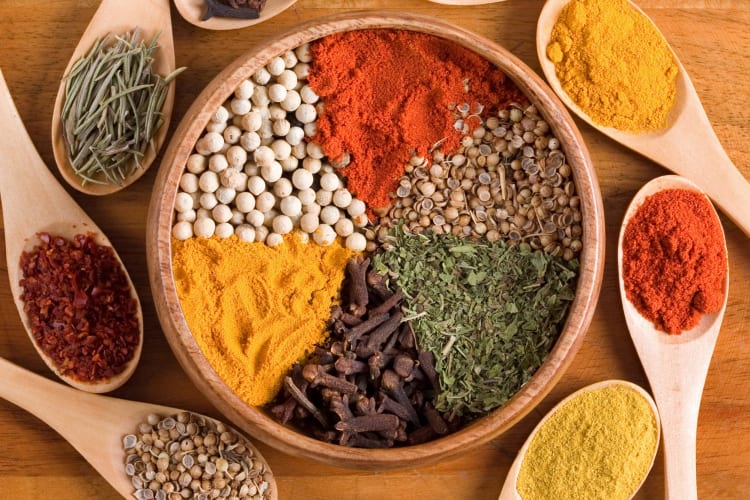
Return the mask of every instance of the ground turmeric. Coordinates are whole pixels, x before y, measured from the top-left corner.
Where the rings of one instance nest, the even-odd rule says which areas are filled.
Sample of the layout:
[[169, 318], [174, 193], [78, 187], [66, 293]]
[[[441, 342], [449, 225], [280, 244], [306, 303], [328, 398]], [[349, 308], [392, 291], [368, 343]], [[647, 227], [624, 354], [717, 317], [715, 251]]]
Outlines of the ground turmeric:
[[297, 236], [288, 235], [283, 244], [273, 248], [261, 243], [242, 242], [235, 236], [226, 239], [212, 238], [193, 238], [182, 241], [172, 240], [173, 270], [178, 296], [188, 325], [203, 353], [214, 370], [237, 395], [250, 405], [262, 405], [270, 401], [280, 389], [284, 376], [294, 363], [304, 358], [326, 335], [326, 325], [331, 309], [338, 301], [346, 263], [355, 254], [346, 249], [337, 241], [327, 247], [301, 242]]
[[593, 121], [601, 125], [634, 132], [656, 130], [665, 127], [676, 97], [676, 77], [679, 70], [673, 55], [664, 39], [648, 18], [632, 7], [627, 0], [572, 0], [563, 9], [552, 31], [550, 43], [547, 47], [547, 56], [555, 65], [556, 74], [565, 92]]

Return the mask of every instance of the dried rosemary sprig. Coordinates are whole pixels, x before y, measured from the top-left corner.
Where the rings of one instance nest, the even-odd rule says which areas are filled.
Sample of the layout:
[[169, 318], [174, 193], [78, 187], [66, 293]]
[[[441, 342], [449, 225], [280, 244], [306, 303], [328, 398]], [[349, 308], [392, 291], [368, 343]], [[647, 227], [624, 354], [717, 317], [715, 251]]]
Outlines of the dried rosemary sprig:
[[420, 350], [432, 351], [435, 355], [441, 390], [435, 401], [435, 408], [451, 417], [486, 413], [504, 403], [528, 381], [554, 345], [574, 294], [578, 263], [574, 259], [568, 262], [539, 251], [533, 251], [525, 243], [509, 249], [503, 242], [471, 241], [451, 235], [438, 235], [428, 232], [419, 235], [405, 232], [398, 226], [392, 234], [392, 249], [373, 257], [373, 268], [389, 277], [404, 292], [404, 320], [411, 320]]
[[65, 79], [65, 94], [61, 115], [62, 132], [69, 160], [75, 173], [82, 178], [82, 183], [119, 184], [141, 167], [141, 161], [148, 147], [154, 148], [153, 137], [163, 123], [162, 110], [169, 84], [184, 68], [177, 69], [164, 78], [152, 72], [153, 55], [158, 49], [158, 33], [147, 45], [140, 37], [140, 29], [136, 29], [121, 36], [108, 35], [96, 41], [89, 53], [75, 63]]

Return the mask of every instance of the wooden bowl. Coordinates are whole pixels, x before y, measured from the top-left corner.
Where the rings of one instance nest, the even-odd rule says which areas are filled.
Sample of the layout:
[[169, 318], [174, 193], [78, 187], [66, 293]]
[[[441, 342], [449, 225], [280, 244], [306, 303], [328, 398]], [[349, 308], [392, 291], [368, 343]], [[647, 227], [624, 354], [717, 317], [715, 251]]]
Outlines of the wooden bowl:
[[[193, 104], [178, 127], [167, 150], [156, 181], [149, 212], [147, 232], [148, 266], [151, 286], [159, 317], [167, 339], [180, 364], [195, 384], [226, 417], [249, 434], [287, 453], [342, 467], [376, 470], [419, 466], [465, 452], [494, 438], [512, 426], [542, 400], [564, 373], [580, 346], [594, 312], [602, 281], [604, 257], [604, 227], [602, 200], [594, 169], [580, 133], [564, 106], [538, 75], [505, 49], [468, 31], [441, 20], [408, 13], [368, 12], [339, 15], [308, 22], [244, 54], [214, 78]], [[454, 433], [424, 444], [383, 450], [358, 449], [325, 443], [304, 435], [272, 419], [263, 409], [249, 406], [233, 393], [207, 362], [189, 329], [181, 310], [172, 272], [171, 237], [174, 204], [180, 176], [194, 145], [214, 112], [244, 79], [252, 74], [274, 56], [312, 40], [338, 32], [369, 28], [390, 28], [423, 32], [453, 41], [474, 51], [495, 64], [511, 78], [547, 120], [566, 154], [581, 201], [583, 234], [577, 292], [560, 336], [549, 356], [526, 385], [504, 405]]]

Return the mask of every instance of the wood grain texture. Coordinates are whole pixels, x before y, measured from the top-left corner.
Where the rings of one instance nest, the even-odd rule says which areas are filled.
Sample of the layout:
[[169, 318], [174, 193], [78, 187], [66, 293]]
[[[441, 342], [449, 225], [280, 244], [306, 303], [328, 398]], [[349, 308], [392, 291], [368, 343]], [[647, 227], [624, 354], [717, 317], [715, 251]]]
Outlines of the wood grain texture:
[[[362, 472], [323, 465], [258, 445], [277, 476], [280, 498], [333, 499], [496, 499], [510, 465], [531, 429], [554, 404], [576, 389], [604, 379], [621, 378], [649, 388], [625, 325], [618, 290], [616, 255], [617, 234], [629, 200], [646, 181], [668, 172], [577, 120], [595, 165], [604, 201], [607, 256], [599, 304], [581, 349], [561, 380], [539, 406], [506, 433], [466, 454], [434, 465], [393, 472]], [[190, 69], [178, 79], [171, 133], [202, 88], [239, 55], [291, 26], [314, 17], [356, 9], [391, 9], [428, 14], [457, 24], [503, 45], [541, 75], [533, 37], [543, 0], [514, 0], [476, 7], [448, 7], [421, 0], [302, 0], [270, 21], [246, 29], [223, 32], [202, 30], [184, 21], [172, 6], [177, 64]], [[750, 440], [750, 342], [746, 339], [750, 323], [750, 247], [747, 237], [722, 214], [727, 237], [730, 268], [729, 303], [706, 381], [698, 423], [697, 464], [699, 498], [745, 498], [750, 488], [750, 449], [743, 444]], [[649, 0], [640, 4], [668, 39], [692, 79], [720, 141], [745, 178], [750, 179], [750, 91], [745, 83], [750, 70], [750, 4], [742, 0], [703, 1]], [[98, 4], [96, 0], [51, 0], [42, 6], [32, 0], [5, 0], [0, 3], [0, 64], [20, 113], [45, 163], [54, 169], [49, 134], [55, 93], [64, 67]], [[142, 299], [145, 328], [144, 350], [138, 370], [116, 396], [190, 409], [216, 417], [222, 417], [188, 379], [173, 356], [156, 319], [146, 272], [145, 219], [157, 168], [152, 168], [130, 188], [106, 197], [89, 197], [76, 192], [70, 193], [108, 235], [126, 265]], [[4, 496], [33, 500], [47, 498], [52, 490], [59, 499], [114, 499], [117, 493], [52, 429], [11, 404], [0, 400], [0, 470]], [[0, 355], [52, 378], [26, 336], [14, 306], [5, 269], [4, 244], [0, 249]], [[662, 453], [637, 498], [647, 499], [664, 497]]]

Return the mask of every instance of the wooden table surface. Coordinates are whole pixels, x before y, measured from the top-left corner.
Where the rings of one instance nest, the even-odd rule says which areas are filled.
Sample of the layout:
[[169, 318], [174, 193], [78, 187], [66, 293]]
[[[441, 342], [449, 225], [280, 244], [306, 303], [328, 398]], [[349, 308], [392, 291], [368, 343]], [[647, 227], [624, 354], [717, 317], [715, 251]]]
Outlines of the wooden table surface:
[[[626, 328], [617, 287], [616, 248], [618, 230], [627, 204], [641, 185], [666, 171], [612, 141], [578, 121], [598, 172], [606, 214], [607, 252], [603, 285], [596, 313], [579, 354], [556, 387], [536, 409], [504, 435], [471, 452], [442, 463], [411, 470], [374, 473], [335, 468], [286, 455], [259, 443], [277, 478], [281, 499], [378, 499], [399, 498], [496, 499], [514, 455], [540, 417], [565, 395], [587, 384], [610, 378], [623, 378], [649, 388]], [[722, 215], [727, 236], [731, 281], [728, 307], [705, 386], [696, 444], [699, 498], [746, 498], [750, 489], [750, 311], [750, 240]], [[172, 131], [203, 87], [227, 64], [268, 37], [309, 18], [356, 9], [397, 9], [433, 15], [453, 22], [502, 44], [539, 72], [533, 33], [544, 0], [516, 0], [474, 7], [450, 7], [417, 0], [301, 0], [288, 11], [258, 26], [228, 32], [206, 31], [187, 24], [172, 7], [177, 63], [189, 68], [178, 80]], [[663, 31], [689, 73], [723, 145], [746, 179], [750, 179], [750, 91], [746, 81], [750, 70], [750, 3], [745, 0], [644, 0], [639, 3]], [[92, 0], [1, 0], [0, 5], [0, 66], [31, 136], [46, 163], [55, 171], [50, 140], [50, 125], [55, 94], [66, 63], [99, 2]], [[126, 191], [99, 199], [71, 192], [112, 241], [125, 262], [143, 303], [146, 333], [143, 357], [134, 376], [115, 396], [185, 408], [220, 417], [186, 377], [168, 347], [155, 314], [146, 271], [145, 218], [156, 171], [156, 166]], [[9, 403], [0, 400], [0, 497], [19, 499], [104, 499], [118, 496], [70, 446], [42, 422]], [[0, 247], [0, 355], [26, 368], [52, 378], [22, 328], [9, 289], [3, 244]], [[638, 498], [663, 498], [663, 465], [661, 452]]]

